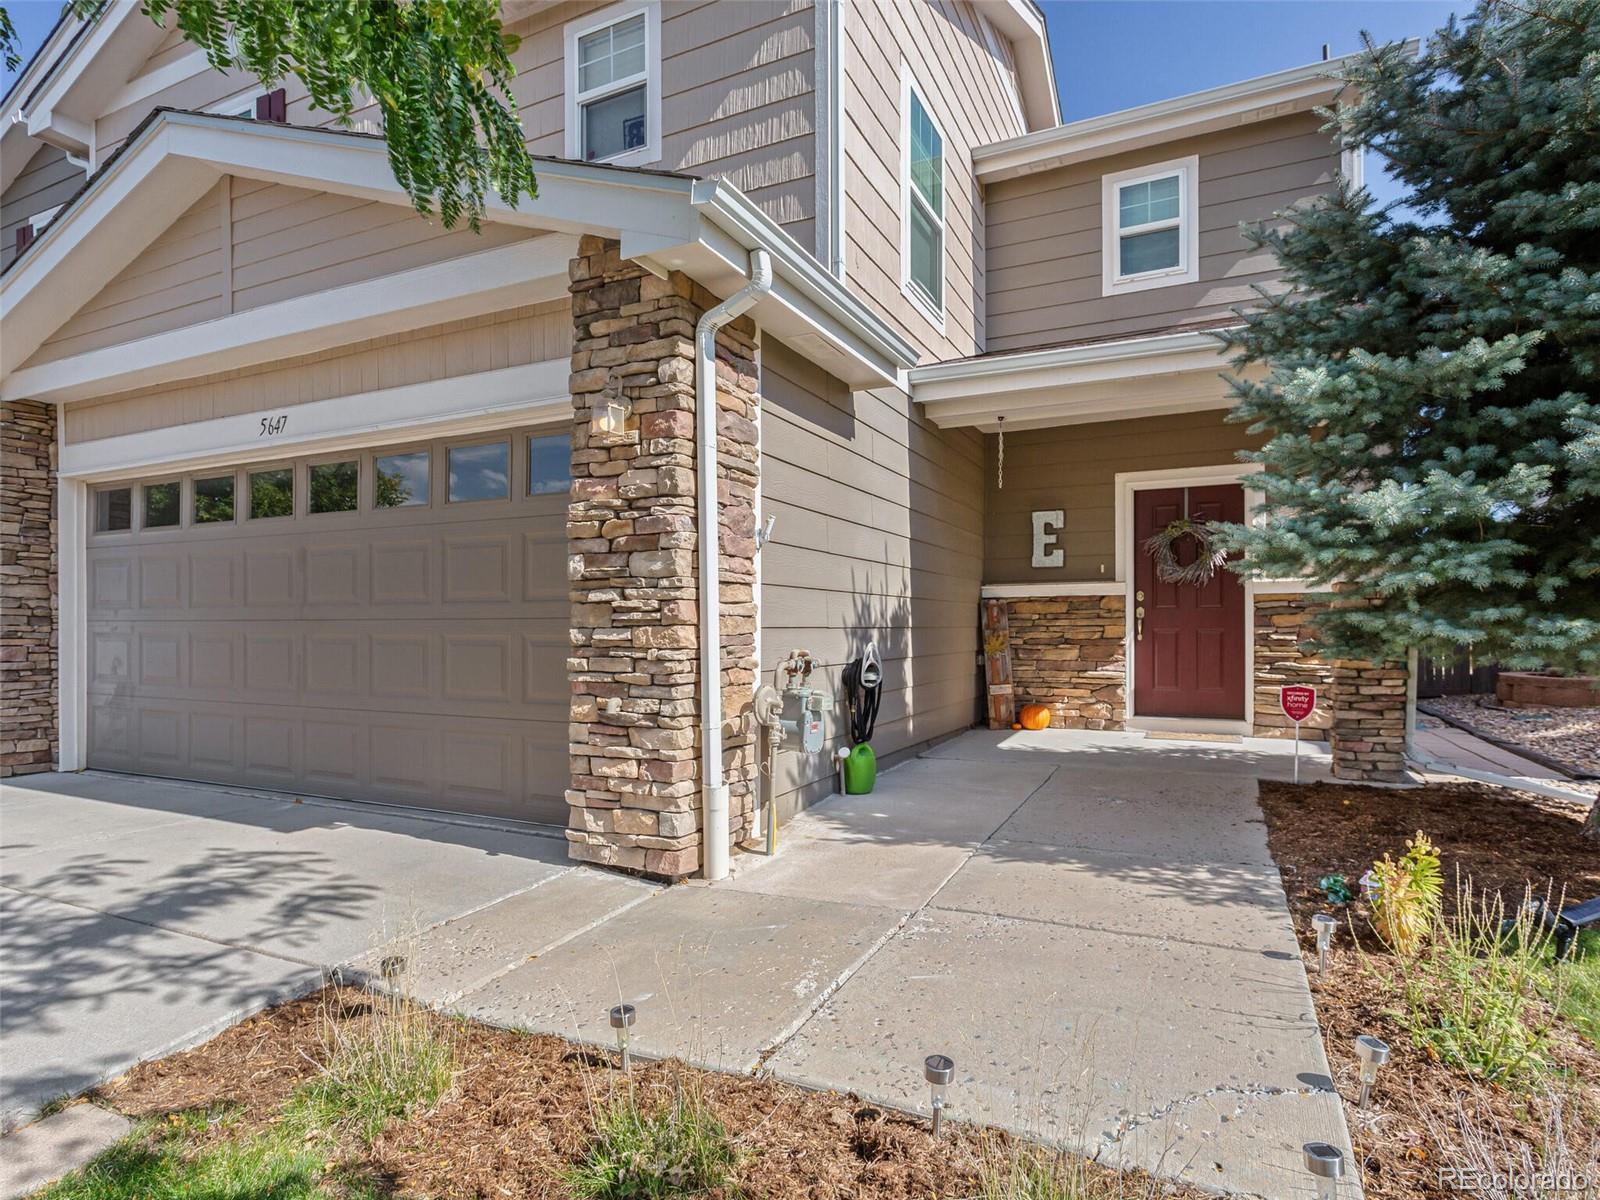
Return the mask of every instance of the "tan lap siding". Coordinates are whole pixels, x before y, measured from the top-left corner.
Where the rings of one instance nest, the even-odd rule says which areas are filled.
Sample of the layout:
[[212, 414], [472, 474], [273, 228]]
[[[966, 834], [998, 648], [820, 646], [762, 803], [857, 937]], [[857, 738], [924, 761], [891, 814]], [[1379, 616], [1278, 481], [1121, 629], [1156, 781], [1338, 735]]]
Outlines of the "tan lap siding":
[[184, 213], [109, 284], [49, 338], [29, 362], [38, 364], [184, 327], [229, 314], [510, 244], [535, 235], [535, 231], [489, 223], [477, 234], [463, 226], [451, 231], [405, 207], [227, 176]]
[[[846, 273], [853, 290], [858, 290], [923, 352], [924, 361], [964, 356], [984, 348], [985, 241], [982, 194], [970, 166], [970, 148], [1024, 133], [1004, 85], [1009, 68], [990, 53], [976, 7], [966, 2], [932, 4], [922, 0], [867, 0], [846, 5], [845, 36]], [[901, 291], [901, 61], [903, 57], [945, 140], [945, 329], [942, 335]]]
[[[669, 2], [662, 4], [662, 159], [650, 165], [729, 179], [809, 249], [814, 243], [814, 186], [813, 13], [809, 0], [741, 0], [737, 3]], [[564, 157], [566, 108], [564, 66], [565, 24], [608, 5], [571, 0], [551, 6], [509, 26], [523, 41], [512, 57], [519, 71], [511, 86], [533, 152]]]
[[94, 296], [41, 346], [29, 362], [38, 364], [226, 315], [228, 309], [224, 268], [226, 256], [221, 240], [221, 183], [183, 213], [100, 292]]
[[0, 270], [15, 257], [17, 229], [32, 216], [63, 204], [85, 181], [84, 170], [68, 161], [65, 152], [55, 147], [45, 146], [37, 151], [0, 198]]
[[284, 407], [330, 398], [569, 357], [571, 340], [570, 305], [564, 300], [393, 335], [291, 360], [71, 405], [64, 409], [64, 440], [72, 443]]
[[[1186, 468], [1234, 463], [1240, 450], [1259, 446], [1262, 440], [1247, 433], [1247, 426], [1225, 422], [1225, 410], [1019, 431], [1005, 435], [1004, 490], [996, 489], [996, 437], [986, 436], [987, 492], [984, 583], [1046, 583], [1115, 580], [1115, 477], [1118, 473]], [[1065, 554], [1062, 568], [1033, 569], [1031, 512], [1063, 510], [1065, 522], [1056, 544]]]
[[[770, 339], [763, 346], [762, 499], [764, 516], [777, 516], [773, 537], [761, 554], [762, 681], [771, 682], [775, 668], [794, 647], [811, 651], [822, 668], [813, 681], [837, 693], [841, 666], [875, 640], [885, 665], [885, 686], [873, 745], [880, 760], [972, 725], [977, 704], [977, 606], [982, 549], [982, 443], [973, 431], [939, 431], [913, 412], [910, 402], [894, 389], [857, 393]], [[832, 751], [842, 744], [845, 717], [842, 703], [826, 715], [830, 754], [804, 756], [785, 749], [775, 777], [785, 815], [832, 790]]]
[[[1252, 285], [1273, 283], [1278, 274], [1269, 254], [1251, 250], [1239, 231], [1240, 222], [1259, 220], [1330, 190], [1338, 164], [1338, 151], [1314, 114], [1297, 115], [996, 183], [988, 189], [988, 350], [1004, 351], [1084, 338], [1134, 333], [1226, 317], [1233, 306], [1253, 299]], [[1199, 155], [1200, 281], [1102, 297], [1101, 179], [1104, 175], [1193, 155]]]

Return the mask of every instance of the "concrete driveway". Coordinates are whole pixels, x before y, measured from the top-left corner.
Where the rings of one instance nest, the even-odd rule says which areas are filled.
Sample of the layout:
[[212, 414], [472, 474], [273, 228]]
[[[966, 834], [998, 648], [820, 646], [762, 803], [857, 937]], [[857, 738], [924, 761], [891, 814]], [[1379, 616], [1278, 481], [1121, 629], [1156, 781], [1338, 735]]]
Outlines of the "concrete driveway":
[[[9, 780], [0, 792], [0, 1118], [8, 1129], [56, 1097], [83, 1090], [139, 1061], [196, 1041], [277, 999], [317, 986], [325, 969], [362, 958], [376, 946], [493, 906], [516, 906], [522, 954], [537, 952], [654, 893], [649, 885], [570, 866], [562, 839], [403, 812], [87, 772]], [[504, 964], [478, 959], [466, 965], [467, 983], [481, 983]]]

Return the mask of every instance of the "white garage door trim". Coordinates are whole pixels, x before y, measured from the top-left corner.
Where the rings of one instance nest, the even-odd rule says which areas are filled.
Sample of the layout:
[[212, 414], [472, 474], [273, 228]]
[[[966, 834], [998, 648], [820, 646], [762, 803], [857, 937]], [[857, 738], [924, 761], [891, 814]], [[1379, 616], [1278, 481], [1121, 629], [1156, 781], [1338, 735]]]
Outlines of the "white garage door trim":
[[[442, 438], [518, 424], [570, 417], [569, 360], [565, 358], [352, 395], [273, 410], [70, 444], [64, 440], [65, 421], [58, 422], [58, 684], [59, 770], [80, 771], [87, 766], [87, 528], [90, 486], [160, 470], [222, 465], [266, 457], [269, 442], [273, 452], [300, 455], [396, 442], [416, 437]], [[277, 436], [261, 433], [261, 419], [286, 413], [291, 417]], [[374, 411], [385, 414], [381, 423], [373, 420]]]

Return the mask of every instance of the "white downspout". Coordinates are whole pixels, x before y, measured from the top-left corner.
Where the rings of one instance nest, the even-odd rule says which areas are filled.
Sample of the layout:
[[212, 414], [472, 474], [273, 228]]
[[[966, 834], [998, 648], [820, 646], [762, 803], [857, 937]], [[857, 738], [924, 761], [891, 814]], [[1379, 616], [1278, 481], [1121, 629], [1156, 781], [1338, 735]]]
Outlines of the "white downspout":
[[772, 287], [770, 256], [761, 248], [750, 252], [750, 279], [747, 285], [700, 317], [696, 332], [696, 411], [698, 462], [698, 514], [701, 711], [701, 776], [703, 781], [702, 874], [707, 881], [725, 878], [728, 872], [730, 828], [729, 791], [723, 777], [720, 614], [720, 548], [718, 503], [715, 338], [719, 329], [745, 312]]

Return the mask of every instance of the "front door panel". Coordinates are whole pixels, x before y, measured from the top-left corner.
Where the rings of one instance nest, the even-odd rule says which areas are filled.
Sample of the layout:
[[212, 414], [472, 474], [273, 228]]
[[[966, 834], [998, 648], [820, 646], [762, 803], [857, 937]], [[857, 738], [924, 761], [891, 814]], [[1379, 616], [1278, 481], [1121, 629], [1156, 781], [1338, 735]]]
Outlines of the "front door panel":
[[[1134, 611], [1129, 614], [1134, 630], [1134, 716], [1242, 719], [1245, 715], [1245, 642], [1243, 586], [1235, 574], [1222, 568], [1204, 586], [1160, 581], [1144, 542], [1153, 534], [1186, 515], [1194, 519], [1240, 523], [1244, 515], [1243, 489], [1237, 484], [1143, 490], [1134, 492]], [[1178, 562], [1188, 564], [1197, 556], [1194, 539], [1184, 538], [1177, 545]], [[1134, 615], [1141, 604], [1145, 612], [1141, 623]]]

